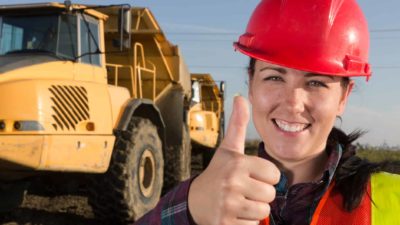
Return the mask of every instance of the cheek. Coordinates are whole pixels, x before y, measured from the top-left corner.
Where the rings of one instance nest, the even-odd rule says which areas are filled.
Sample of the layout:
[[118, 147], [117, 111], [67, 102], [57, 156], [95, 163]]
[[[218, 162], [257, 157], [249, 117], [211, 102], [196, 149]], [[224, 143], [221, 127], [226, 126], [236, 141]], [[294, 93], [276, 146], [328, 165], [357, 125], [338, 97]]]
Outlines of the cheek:
[[279, 99], [279, 95], [277, 92], [267, 88], [263, 87], [260, 85], [256, 85], [251, 89], [250, 90], [249, 95], [249, 99], [252, 105], [253, 109], [265, 111], [272, 107], [276, 103], [276, 99]]
[[324, 120], [330, 124], [333, 124], [337, 116], [340, 114], [339, 109], [340, 109], [339, 98], [337, 98], [333, 96], [328, 96], [328, 97], [321, 99], [322, 98], [313, 99], [312, 102], [313, 107], [310, 110], [314, 117], [316, 117], [320, 119], [320, 120]]

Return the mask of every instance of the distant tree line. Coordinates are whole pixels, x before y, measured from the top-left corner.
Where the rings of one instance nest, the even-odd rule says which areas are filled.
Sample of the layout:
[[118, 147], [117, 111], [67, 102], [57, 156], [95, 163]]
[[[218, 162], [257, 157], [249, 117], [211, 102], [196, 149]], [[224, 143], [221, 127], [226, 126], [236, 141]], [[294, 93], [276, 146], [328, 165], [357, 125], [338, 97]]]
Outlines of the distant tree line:
[[[400, 146], [389, 146], [385, 143], [378, 146], [366, 145], [358, 143], [356, 144], [357, 150], [357, 154], [359, 157], [367, 159], [372, 162], [387, 162], [386, 167], [383, 169], [389, 172], [396, 173], [400, 174]], [[246, 144], [245, 149], [246, 153], [252, 155], [256, 155], [260, 141], [261, 140], [253, 139], [251, 140], [246, 140]]]

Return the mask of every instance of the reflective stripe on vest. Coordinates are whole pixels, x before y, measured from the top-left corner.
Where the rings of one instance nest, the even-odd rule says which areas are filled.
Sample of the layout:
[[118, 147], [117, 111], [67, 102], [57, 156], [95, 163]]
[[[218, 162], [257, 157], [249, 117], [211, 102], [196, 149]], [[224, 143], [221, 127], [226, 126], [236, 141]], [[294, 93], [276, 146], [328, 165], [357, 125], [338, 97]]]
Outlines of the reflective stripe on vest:
[[[331, 191], [334, 185], [332, 184], [321, 199], [314, 213], [312, 221], [310, 225], [381, 225], [400, 225], [400, 219], [398, 219], [400, 212], [400, 176], [383, 172], [373, 174], [367, 188], [367, 194], [364, 195], [359, 206], [350, 213], [343, 210], [342, 205], [342, 197], [339, 193], [335, 193]], [[260, 225], [269, 225], [269, 218], [260, 221]], [[370, 195], [373, 201], [371, 203]]]

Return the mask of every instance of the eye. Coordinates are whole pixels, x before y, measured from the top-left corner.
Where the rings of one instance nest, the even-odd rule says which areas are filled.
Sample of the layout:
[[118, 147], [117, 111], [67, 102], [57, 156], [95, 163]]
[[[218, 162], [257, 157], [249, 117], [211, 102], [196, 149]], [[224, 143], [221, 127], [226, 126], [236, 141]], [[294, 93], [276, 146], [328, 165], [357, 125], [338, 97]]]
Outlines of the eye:
[[323, 87], [327, 88], [328, 87], [324, 82], [316, 80], [310, 80], [312, 81], [308, 81], [307, 85], [313, 87]]
[[263, 80], [270, 81], [284, 81], [282, 77], [278, 76], [277, 76], [271, 75], [273, 76], [268, 76], [264, 78], [263, 79]]

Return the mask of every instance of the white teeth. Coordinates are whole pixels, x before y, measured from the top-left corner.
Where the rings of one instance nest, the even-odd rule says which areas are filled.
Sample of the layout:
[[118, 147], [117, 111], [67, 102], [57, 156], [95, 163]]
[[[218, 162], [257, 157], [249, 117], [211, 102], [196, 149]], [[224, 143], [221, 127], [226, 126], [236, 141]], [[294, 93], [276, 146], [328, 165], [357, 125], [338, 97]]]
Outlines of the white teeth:
[[283, 131], [290, 132], [298, 132], [304, 130], [307, 126], [309, 124], [297, 123], [290, 123], [280, 120], [275, 119], [275, 121], [279, 128], [283, 130]]

